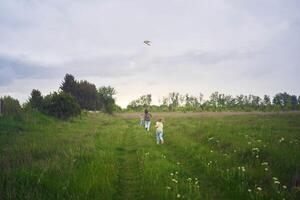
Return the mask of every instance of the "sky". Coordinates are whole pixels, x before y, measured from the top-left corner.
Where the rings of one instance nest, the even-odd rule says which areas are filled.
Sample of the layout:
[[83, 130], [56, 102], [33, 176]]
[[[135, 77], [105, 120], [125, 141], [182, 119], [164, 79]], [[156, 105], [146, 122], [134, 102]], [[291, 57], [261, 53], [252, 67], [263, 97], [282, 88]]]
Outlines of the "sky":
[[[295, 0], [157, 0], [47, 0], [0, 0], [0, 96], [9, 95], [23, 102], [27, 100], [32, 89], [39, 89], [44, 96], [53, 91], [57, 91], [66, 73], [71, 73], [79, 80], [87, 80], [98, 87], [110, 85], [117, 90], [117, 103], [124, 107], [131, 101], [142, 95], [152, 93], [153, 103], [158, 103], [161, 98], [170, 92], [189, 93], [195, 95], [203, 93], [206, 100], [213, 91], [235, 95], [241, 94], [270, 95], [285, 91], [296, 95], [300, 95], [300, 11], [300, 1]], [[144, 45], [143, 40], [151, 40], [152, 46]]]

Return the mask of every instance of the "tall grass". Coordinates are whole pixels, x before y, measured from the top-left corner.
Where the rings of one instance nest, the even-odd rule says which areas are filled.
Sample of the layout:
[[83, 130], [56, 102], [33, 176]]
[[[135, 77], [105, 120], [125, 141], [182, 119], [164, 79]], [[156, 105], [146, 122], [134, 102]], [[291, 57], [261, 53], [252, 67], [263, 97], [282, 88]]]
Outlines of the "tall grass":
[[30, 113], [21, 119], [0, 118], [0, 199], [178, 199], [299, 199], [299, 191], [292, 181], [299, 169], [300, 163], [299, 143], [300, 139], [300, 114], [255, 116], [255, 115], [215, 117], [167, 117], [165, 125], [165, 145], [156, 145], [154, 135], [155, 131], [153, 127], [147, 132], [137, 124], [139, 119], [129, 119], [102, 114], [87, 114], [69, 121], [60, 121], [43, 115], [39, 113]]

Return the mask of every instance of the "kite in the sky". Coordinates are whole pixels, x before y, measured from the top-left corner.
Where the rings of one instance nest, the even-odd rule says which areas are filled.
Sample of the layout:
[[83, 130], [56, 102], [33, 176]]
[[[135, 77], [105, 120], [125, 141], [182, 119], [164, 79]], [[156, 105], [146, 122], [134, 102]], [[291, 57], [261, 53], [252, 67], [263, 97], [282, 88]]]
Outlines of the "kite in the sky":
[[149, 46], [151, 46], [151, 41], [147, 40], [145, 40], [144, 43], [145, 44]]

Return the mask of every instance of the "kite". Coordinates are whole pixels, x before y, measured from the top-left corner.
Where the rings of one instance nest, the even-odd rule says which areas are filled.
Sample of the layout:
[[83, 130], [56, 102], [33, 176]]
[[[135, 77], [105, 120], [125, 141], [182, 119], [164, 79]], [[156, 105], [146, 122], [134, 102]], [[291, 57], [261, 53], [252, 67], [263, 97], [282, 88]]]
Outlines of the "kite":
[[145, 40], [144, 43], [145, 44], [149, 46], [151, 46], [151, 41], [147, 40]]

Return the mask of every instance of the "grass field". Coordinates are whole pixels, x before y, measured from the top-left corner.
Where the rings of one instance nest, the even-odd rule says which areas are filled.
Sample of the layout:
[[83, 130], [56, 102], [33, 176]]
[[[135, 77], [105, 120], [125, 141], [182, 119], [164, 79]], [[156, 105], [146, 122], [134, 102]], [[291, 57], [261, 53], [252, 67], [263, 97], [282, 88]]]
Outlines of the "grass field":
[[[163, 116], [165, 121], [165, 145], [159, 145], [155, 144], [155, 131], [153, 127], [149, 133], [138, 125], [138, 119], [135, 115], [123, 114], [115, 116], [100, 114], [87, 114], [81, 117], [65, 122], [46, 117], [38, 113], [27, 115], [23, 120], [0, 119], [0, 199], [147, 199], [151, 200], [166, 199], [300, 199], [300, 190], [296, 183], [300, 180], [300, 113], [276, 114], [211, 114], [192, 115], [168, 114]], [[157, 117], [164, 114], [152, 114]]]

